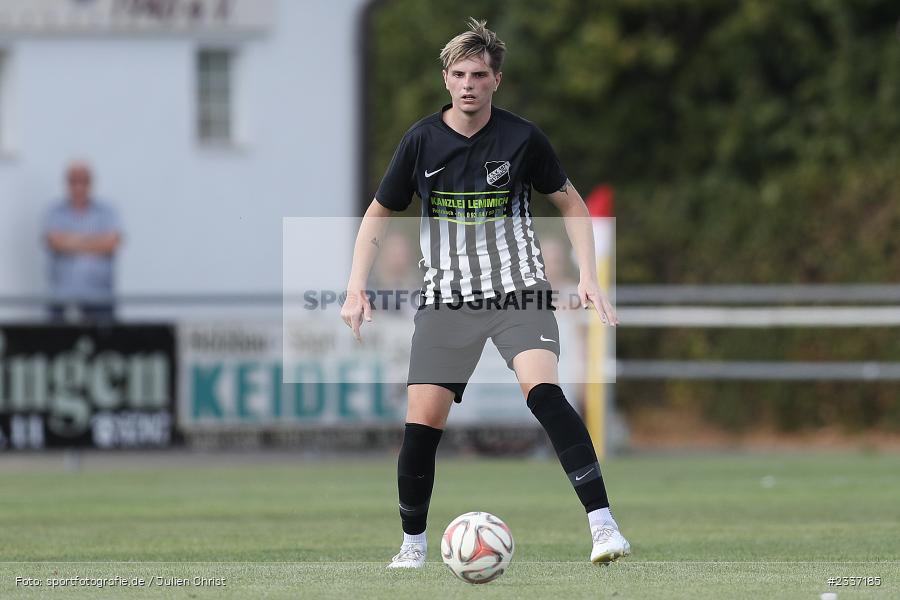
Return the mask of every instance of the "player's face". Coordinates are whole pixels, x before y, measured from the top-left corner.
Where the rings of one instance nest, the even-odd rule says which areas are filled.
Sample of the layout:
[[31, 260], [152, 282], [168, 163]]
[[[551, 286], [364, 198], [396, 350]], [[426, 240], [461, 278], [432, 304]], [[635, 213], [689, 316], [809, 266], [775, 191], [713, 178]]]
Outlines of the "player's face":
[[454, 108], [470, 114], [477, 113], [491, 104], [492, 96], [499, 86], [503, 73], [493, 71], [482, 57], [466, 59], [456, 62], [443, 72], [445, 85], [450, 94]]

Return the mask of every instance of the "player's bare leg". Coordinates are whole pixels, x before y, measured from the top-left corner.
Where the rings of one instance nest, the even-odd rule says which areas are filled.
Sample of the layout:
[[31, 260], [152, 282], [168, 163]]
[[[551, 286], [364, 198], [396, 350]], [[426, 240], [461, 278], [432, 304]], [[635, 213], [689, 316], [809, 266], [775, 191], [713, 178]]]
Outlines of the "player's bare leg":
[[415, 384], [407, 386], [408, 396], [408, 403], [406, 417], [406, 422], [424, 424], [439, 429], [444, 429], [455, 394], [449, 389], [436, 385], [426, 384]]
[[513, 367], [526, 400], [532, 388], [541, 383], [558, 384], [558, 371], [557, 358], [553, 351], [542, 349], [532, 349], [518, 353], [513, 359]]
[[404, 533], [404, 539], [398, 554], [394, 556], [387, 568], [420, 568], [424, 566], [427, 552], [427, 542], [425, 532], [428, 508], [434, 481], [435, 455], [454, 397], [454, 392], [444, 387], [428, 384], [416, 384], [408, 386], [408, 403], [404, 436], [398, 460], [398, 482], [400, 514]]
[[630, 554], [630, 545], [621, 534], [610, 512], [608, 498], [595, 451], [587, 430], [580, 416], [568, 402], [558, 384], [557, 357], [552, 351], [541, 349], [532, 349], [518, 353], [513, 360], [513, 366], [529, 407], [547, 432], [560, 461], [587, 513], [592, 537], [591, 561], [595, 563], [607, 563]]

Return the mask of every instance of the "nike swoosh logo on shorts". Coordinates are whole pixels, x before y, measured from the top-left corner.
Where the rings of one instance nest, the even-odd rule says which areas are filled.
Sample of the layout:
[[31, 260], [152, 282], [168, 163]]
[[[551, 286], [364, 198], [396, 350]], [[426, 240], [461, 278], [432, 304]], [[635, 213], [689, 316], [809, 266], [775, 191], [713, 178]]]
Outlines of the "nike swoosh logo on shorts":
[[592, 467], [589, 471], [580, 476], [576, 476], [574, 480], [579, 481], [585, 477], [595, 469], [593, 468]]
[[545, 338], [541, 333], [540, 337], [540, 341], [548, 342], [552, 342], [556, 343], [556, 340]]
[[426, 168], [425, 173], [425, 178], [429, 178], [434, 175], [443, 170], [447, 167], [445, 166], [432, 172], [429, 172]]

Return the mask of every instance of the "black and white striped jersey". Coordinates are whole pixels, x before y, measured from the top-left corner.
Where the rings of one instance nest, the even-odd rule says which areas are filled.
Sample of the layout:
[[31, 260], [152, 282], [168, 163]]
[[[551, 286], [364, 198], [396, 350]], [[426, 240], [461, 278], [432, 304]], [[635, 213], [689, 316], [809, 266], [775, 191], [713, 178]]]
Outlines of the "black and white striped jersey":
[[469, 139], [458, 133], [442, 121], [443, 110], [419, 121], [403, 136], [376, 194], [377, 202], [394, 211], [406, 210], [415, 192], [422, 200], [420, 235], [425, 303], [471, 300], [527, 288], [546, 280], [539, 242], [535, 234], [531, 209], [531, 187], [541, 193], [550, 193], [562, 188], [567, 178], [548, 139], [534, 124], [512, 113], [493, 106], [489, 122]]

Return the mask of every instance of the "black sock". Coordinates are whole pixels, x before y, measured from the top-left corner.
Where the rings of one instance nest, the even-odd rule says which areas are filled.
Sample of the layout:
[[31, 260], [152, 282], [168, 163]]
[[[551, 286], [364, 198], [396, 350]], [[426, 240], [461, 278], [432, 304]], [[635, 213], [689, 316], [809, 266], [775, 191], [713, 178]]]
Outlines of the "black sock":
[[587, 512], [609, 507], [609, 503], [599, 464], [588, 432], [580, 416], [568, 402], [559, 386], [554, 384], [543, 383], [534, 387], [528, 394], [527, 405], [546, 431], [564, 469]]
[[398, 486], [402, 527], [405, 534], [416, 535], [425, 531], [429, 504], [434, 482], [436, 451], [443, 432], [439, 429], [416, 423], [406, 423], [404, 436], [398, 459]]

